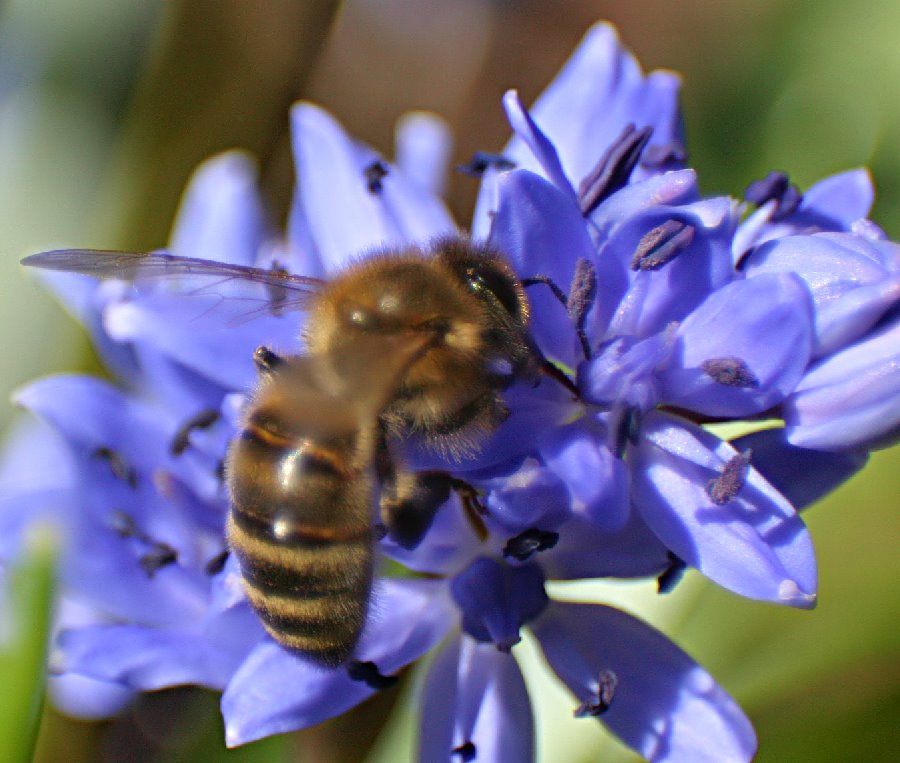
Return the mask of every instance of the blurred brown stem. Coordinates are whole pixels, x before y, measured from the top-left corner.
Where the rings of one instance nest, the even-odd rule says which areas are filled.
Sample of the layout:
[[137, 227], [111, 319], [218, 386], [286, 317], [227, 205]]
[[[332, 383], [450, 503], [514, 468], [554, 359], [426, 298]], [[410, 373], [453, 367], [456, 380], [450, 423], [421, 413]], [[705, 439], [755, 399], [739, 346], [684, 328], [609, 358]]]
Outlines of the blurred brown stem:
[[166, 4], [158, 41], [126, 121], [121, 148], [112, 175], [112, 189], [104, 212], [112, 215], [115, 245], [135, 249], [154, 248], [164, 243], [185, 181], [198, 163], [218, 151], [236, 147], [246, 148], [260, 158], [265, 173], [276, 177], [275, 206], [285, 207], [291, 184], [290, 170], [270, 170], [274, 157], [285, 150], [289, 106], [302, 91], [341, 4], [336, 0], [270, 0], [264, 3], [248, 3], [244, 0], [173, 0]]

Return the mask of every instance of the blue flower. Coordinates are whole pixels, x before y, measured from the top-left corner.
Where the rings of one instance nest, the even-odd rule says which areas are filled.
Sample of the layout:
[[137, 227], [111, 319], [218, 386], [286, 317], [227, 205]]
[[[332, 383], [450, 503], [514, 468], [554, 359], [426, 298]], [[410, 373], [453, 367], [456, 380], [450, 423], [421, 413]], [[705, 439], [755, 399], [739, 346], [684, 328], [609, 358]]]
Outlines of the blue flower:
[[[220, 690], [229, 746], [308, 726], [348, 710], [395, 680], [398, 671], [436, 649], [424, 681], [420, 753], [422, 760], [529, 760], [533, 755], [533, 717], [515, 653], [523, 628], [532, 631], [551, 668], [573, 693], [573, 714], [598, 720], [651, 761], [749, 761], [757, 744], [748, 720], [713, 678], [661, 634], [624, 612], [605, 606], [554, 601], [545, 590], [548, 579], [657, 577], [667, 591], [687, 565], [740, 595], [799, 607], [815, 605], [817, 582], [811, 539], [798, 511], [861, 468], [870, 449], [897, 440], [897, 417], [897, 249], [867, 219], [872, 187], [859, 171], [825, 181], [802, 196], [780, 175], [751, 188], [748, 204], [726, 197], [701, 197], [694, 172], [686, 168], [674, 74], [644, 74], [608, 26], [598, 24], [531, 111], [510, 91], [503, 101], [514, 135], [500, 159], [485, 161], [472, 234], [503, 250], [528, 290], [534, 342], [556, 371], [512, 385], [503, 395], [510, 415], [477, 451], [454, 462], [413, 442], [395, 443], [410, 466], [443, 468], [479, 491], [484, 514], [453, 494], [415, 549], [382, 539], [378, 551], [425, 577], [378, 577], [361, 640], [348, 664], [331, 670], [288, 652], [267, 636], [245, 597], [237, 561], [223, 552], [227, 502], [220, 465], [256, 376], [252, 352], [260, 343], [286, 354], [301, 352], [301, 320], [277, 309], [263, 286], [249, 301], [227, 300], [229, 283], [185, 296], [165, 283], [125, 285], [66, 275], [46, 279], [89, 330], [119, 384], [69, 375], [38, 381], [17, 393], [17, 401], [51, 425], [62, 464], [57, 485], [8, 470], [0, 515], [1, 558], [12, 558], [21, 525], [41, 513], [58, 517], [69, 541], [62, 564], [65, 605], [51, 665], [68, 683], [69, 708], [80, 690], [94, 713], [114, 709], [134, 692], [188, 683]], [[231, 152], [200, 167], [186, 193], [169, 249], [178, 254], [329, 278], [365, 251], [429, 241], [457, 229], [438, 195], [448, 154], [447, 130], [434, 118], [419, 114], [402, 122], [395, 165], [355, 142], [321, 108], [301, 102], [291, 112], [298, 183], [286, 234], [268, 228], [249, 159]], [[786, 424], [725, 442], [705, 425], [782, 416]], [[9, 463], [44, 446], [23, 434]]]

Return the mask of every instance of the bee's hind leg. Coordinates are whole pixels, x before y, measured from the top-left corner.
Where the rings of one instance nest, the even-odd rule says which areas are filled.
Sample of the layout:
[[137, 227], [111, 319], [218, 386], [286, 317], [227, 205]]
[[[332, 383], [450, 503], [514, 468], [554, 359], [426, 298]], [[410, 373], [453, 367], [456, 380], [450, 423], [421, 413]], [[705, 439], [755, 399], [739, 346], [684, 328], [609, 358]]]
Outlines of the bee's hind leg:
[[482, 517], [487, 513], [477, 490], [470, 484], [444, 471], [434, 470], [419, 472], [398, 472], [394, 474], [394, 479], [382, 486], [380, 505], [381, 520], [387, 537], [405, 549], [413, 549], [419, 544], [431, 526], [439, 509], [449, 498], [452, 491], [458, 494], [464, 512], [475, 533], [481, 541], [486, 539], [488, 532]]

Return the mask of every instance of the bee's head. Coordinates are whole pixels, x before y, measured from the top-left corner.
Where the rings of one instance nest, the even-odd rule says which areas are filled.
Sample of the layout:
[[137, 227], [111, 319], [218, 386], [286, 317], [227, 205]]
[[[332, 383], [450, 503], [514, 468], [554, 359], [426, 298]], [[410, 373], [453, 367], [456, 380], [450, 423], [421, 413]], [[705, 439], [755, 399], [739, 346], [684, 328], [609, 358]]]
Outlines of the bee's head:
[[434, 256], [444, 263], [456, 276], [464, 286], [484, 304], [489, 313], [500, 307], [506, 314], [503, 319], [511, 319], [518, 326], [524, 329], [528, 322], [529, 314], [528, 302], [521, 283], [510, 265], [497, 250], [484, 243], [477, 243], [457, 237], [437, 239], [433, 246]]

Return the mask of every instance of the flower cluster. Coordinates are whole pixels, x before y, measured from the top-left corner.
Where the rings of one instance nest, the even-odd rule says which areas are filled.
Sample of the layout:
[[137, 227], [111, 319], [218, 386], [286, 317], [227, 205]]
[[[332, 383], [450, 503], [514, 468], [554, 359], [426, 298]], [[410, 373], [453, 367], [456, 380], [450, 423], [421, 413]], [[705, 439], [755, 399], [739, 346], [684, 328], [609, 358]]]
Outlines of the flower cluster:
[[[661, 592], [670, 589], [687, 566], [742, 596], [808, 609], [816, 602], [816, 566], [810, 537], [798, 512], [863, 466], [869, 450], [897, 440], [900, 413], [900, 249], [866, 218], [873, 192], [864, 170], [828, 178], [802, 194], [780, 173], [752, 185], [743, 200], [701, 197], [682, 142], [677, 77], [664, 71], [644, 75], [608, 25], [597, 25], [531, 111], [510, 91], [502, 101], [515, 136], [500, 154], [481, 154], [466, 168], [482, 177], [471, 235], [502, 250], [528, 289], [535, 344], [579, 393], [552, 378], [515, 384], [504, 395], [510, 414], [475, 455], [455, 463], [410, 442], [405, 456], [412, 466], [444, 468], [480, 491], [487, 537], [479, 537], [457, 495], [442, 508], [421, 544], [408, 550], [384, 538], [378, 550], [424, 576], [379, 577], [361, 641], [347, 667], [329, 670], [288, 652], [267, 637], [244, 595], [236, 562], [224, 546], [223, 457], [255, 378], [253, 351], [259, 344], [298, 354], [302, 316], [260, 311], [251, 322], [220, 292], [201, 292], [188, 299], [165, 283], [144, 287], [56, 273], [46, 281], [87, 327], [118, 384], [77, 375], [43, 379], [19, 391], [15, 400], [44, 422], [23, 432], [10, 456], [0, 514], [0, 555], [12, 559], [23, 524], [50, 514], [67, 530], [61, 571], [65, 597], [52, 661], [59, 703], [84, 715], [112, 712], [136, 692], [190, 683], [220, 690], [229, 746], [303, 727], [344, 712], [387, 685], [403, 667], [435, 649], [423, 685], [420, 759], [526, 761], [534, 756], [530, 701], [514, 655], [522, 627], [531, 630], [551, 668], [571, 690], [575, 715], [597, 718], [649, 761], [747, 761], [756, 749], [753, 729], [734, 701], [690, 657], [645, 623], [609, 606], [554, 601], [544, 590], [548, 579], [657, 577]], [[301, 102], [291, 113], [298, 185], [286, 234], [270, 230], [257, 194], [252, 164], [241, 154], [220, 155], [198, 170], [187, 192], [169, 250], [177, 254], [327, 278], [364, 251], [432, 239], [457, 230], [439, 197], [448, 137], [436, 118], [415, 114], [402, 121], [395, 165], [351, 140], [322, 109]], [[733, 441], [722, 440], [705, 425], [725, 421], [766, 422]]]

